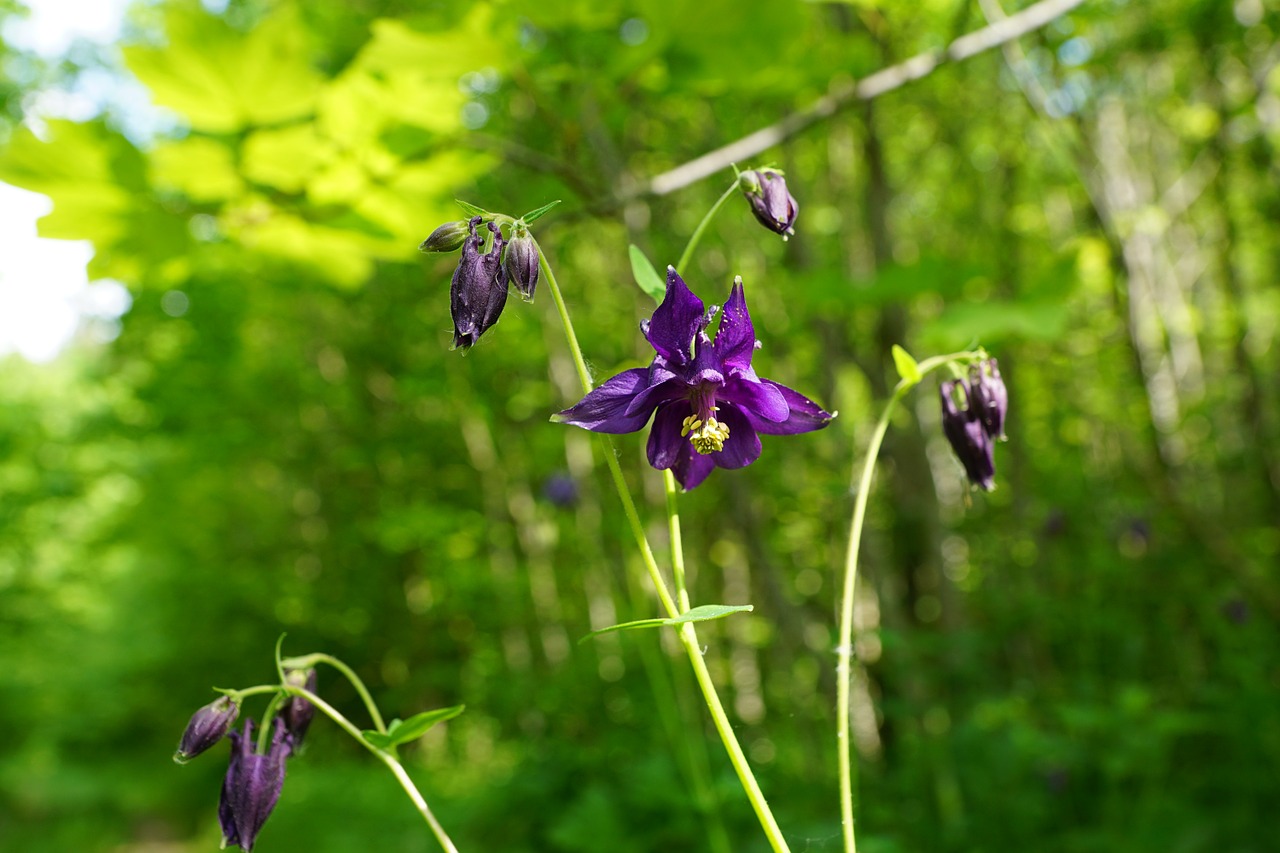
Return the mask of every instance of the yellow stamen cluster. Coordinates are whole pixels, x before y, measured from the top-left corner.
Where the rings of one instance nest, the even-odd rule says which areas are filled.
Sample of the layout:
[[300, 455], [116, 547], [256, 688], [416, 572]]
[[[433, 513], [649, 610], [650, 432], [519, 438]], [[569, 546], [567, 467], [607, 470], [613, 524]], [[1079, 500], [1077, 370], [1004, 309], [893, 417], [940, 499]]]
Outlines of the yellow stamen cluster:
[[727, 425], [719, 422], [713, 417], [709, 418], [705, 423], [694, 414], [683, 420], [682, 437], [687, 436], [698, 453], [704, 455], [722, 450], [725, 442], [729, 437], [730, 431]]

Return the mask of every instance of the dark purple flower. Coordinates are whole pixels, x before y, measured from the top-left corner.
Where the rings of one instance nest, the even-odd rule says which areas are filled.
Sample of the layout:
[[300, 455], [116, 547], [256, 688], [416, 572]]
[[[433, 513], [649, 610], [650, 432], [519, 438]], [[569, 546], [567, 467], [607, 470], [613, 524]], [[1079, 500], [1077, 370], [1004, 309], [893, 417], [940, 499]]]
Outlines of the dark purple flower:
[[[940, 392], [942, 408], [942, 423], [945, 434], [955, 454], [962, 464], [970, 481], [988, 492], [994, 488], [994, 473], [993, 442], [978, 414], [969, 385], [963, 380], [951, 380], [940, 383]], [[958, 408], [955, 396], [955, 389], [961, 389], [965, 398], [965, 408]]]
[[466, 349], [472, 346], [484, 332], [497, 322], [507, 299], [507, 274], [501, 260], [505, 243], [497, 227], [491, 221], [487, 226], [494, 236], [491, 251], [481, 254], [485, 238], [476, 232], [482, 218], [477, 216], [469, 221], [469, 235], [463, 244], [461, 260], [452, 278], [451, 291], [451, 313], [454, 324], [454, 348]]
[[175, 762], [183, 764], [212, 747], [225, 736], [238, 717], [239, 705], [226, 695], [199, 709], [191, 718], [181, 738], [180, 744], [174, 755]]
[[1005, 440], [1004, 426], [1008, 405], [1007, 390], [998, 368], [998, 363], [994, 357], [970, 366], [969, 388], [972, 398], [972, 403], [989, 436], [994, 440]]
[[794, 225], [798, 212], [798, 205], [789, 192], [782, 173], [774, 169], [765, 168], [760, 170], [750, 170], [740, 174], [740, 184], [756, 219], [765, 227], [783, 236], [794, 234]]
[[519, 226], [518, 231], [507, 244], [504, 266], [508, 277], [526, 301], [532, 301], [540, 273], [538, 248], [523, 226]]
[[224, 779], [219, 806], [219, 819], [223, 835], [223, 847], [239, 845], [244, 851], [251, 851], [259, 833], [279, 799], [285, 776], [285, 762], [292, 749], [292, 740], [281, 719], [277, 716], [267, 754], [256, 753], [253, 721], [246, 720], [243, 734], [230, 731], [231, 755], [227, 773]]
[[[306, 733], [316, 713], [314, 704], [303, 697], [292, 696], [285, 703], [279, 713], [291, 738], [294, 751], [301, 746]], [[316, 670], [313, 668], [288, 670], [285, 675], [290, 686], [301, 687], [314, 694], [318, 686]]]
[[834, 417], [812, 401], [789, 388], [757, 376], [750, 365], [757, 344], [740, 277], [735, 280], [714, 340], [706, 332], [716, 309], [707, 312], [702, 301], [691, 292], [673, 268], [668, 267], [666, 297], [640, 329], [657, 352], [650, 367], [629, 369], [603, 383], [576, 405], [553, 416], [552, 420], [604, 433], [638, 432], [654, 416], [648, 444], [648, 459], [656, 469], [671, 469], [686, 491], [699, 485], [716, 466], [730, 469], [746, 467], [761, 455], [760, 434], [797, 434], [822, 428]]

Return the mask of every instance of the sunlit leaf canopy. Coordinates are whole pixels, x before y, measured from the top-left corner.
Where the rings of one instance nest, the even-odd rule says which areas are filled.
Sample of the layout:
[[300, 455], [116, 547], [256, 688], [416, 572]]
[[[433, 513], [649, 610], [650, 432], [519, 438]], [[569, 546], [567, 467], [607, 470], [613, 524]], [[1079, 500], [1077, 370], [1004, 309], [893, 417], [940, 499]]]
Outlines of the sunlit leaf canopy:
[[[220, 687], [269, 681], [276, 636], [349, 660], [395, 717], [468, 706], [400, 751], [462, 850], [756, 850], [761, 840], [664, 630], [585, 634], [658, 615], [592, 437], [546, 421], [581, 395], [551, 300], [515, 301], [469, 355], [449, 351], [451, 255], [420, 255], [415, 247], [440, 223], [463, 218], [456, 197], [511, 217], [563, 200], [531, 227], [556, 272], [594, 376], [605, 377], [653, 358], [636, 325], [655, 304], [635, 282], [675, 262], [701, 217], [733, 180], [733, 166], [657, 198], [642, 191], [652, 179], [915, 55], [936, 53], [1001, 11], [995, 2], [730, 2], [335, 3], [163, 0], [135, 5], [121, 47], [44, 63], [0, 39], [0, 180], [50, 196], [43, 236], [93, 242], [90, 276], [123, 281], [135, 301], [117, 327], [98, 322], [54, 365], [0, 361], [0, 601], [1, 847], [28, 850], [215, 849], [221, 749], [179, 770], [168, 760], [185, 720]], [[1280, 478], [1280, 332], [1277, 17], [1274, 0], [1181, 0], [1157, 5], [1094, 0], [1023, 36], [826, 117], [737, 167], [780, 166], [801, 210], [786, 244], [730, 198], [682, 276], [711, 305], [742, 275], [761, 346], [756, 369], [841, 413], [823, 433], [765, 440], [762, 459], [744, 471], [719, 471], [680, 502], [693, 600], [756, 608], [697, 626], [733, 722], [794, 850], [839, 850], [834, 768], [834, 606], [857, 455], [899, 377], [892, 346], [919, 358], [981, 345], [999, 358], [1012, 401], [993, 494], [971, 494], [940, 434], [934, 380], [926, 378], [894, 419], [870, 504], [855, 640], [854, 742], [860, 758], [859, 829], [865, 850], [1264, 850], [1276, 801]], [[258, 850], [427, 849], [417, 818], [360, 747], [318, 720]], [[145, 134], [117, 110], [84, 120], [41, 114], [36, 93], [106, 64], [144, 86], [156, 110]], [[646, 466], [643, 436], [619, 436], [615, 447], [656, 542], [662, 538], [660, 481]], [[326, 674], [319, 693], [365, 727], [357, 695]]]

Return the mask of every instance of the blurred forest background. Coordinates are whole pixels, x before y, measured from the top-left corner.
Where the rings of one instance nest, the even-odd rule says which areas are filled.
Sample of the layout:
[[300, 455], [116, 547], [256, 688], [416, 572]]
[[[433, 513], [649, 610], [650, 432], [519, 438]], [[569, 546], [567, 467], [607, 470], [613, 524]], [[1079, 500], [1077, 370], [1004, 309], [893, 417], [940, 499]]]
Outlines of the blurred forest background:
[[[215, 850], [223, 749], [179, 769], [169, 759], [188, 716], [220, 687], [269, 682], [273, 642], [287, 631], [286, 654], [328, 650], [353, 664], [393, 716], [464, 702], [469, 709], [408, 752], [409, 767], [462, 851], [763, 851], [766, 847], [670, 637], [634, 632], [577, 644], [591, 629], [656, 613], [592, 435], [546, 422], [580, 395], [549, 294], [518, 302], [467, 356], [450, 351], [449, 280], [457, 256], [420, 256], [415, 247], [465, 199], [512, 215], [564, 198], [534, 229], [556, 270], [597, 378], [648, 361], [636, 324], [653, 306], [630, 279], [629, 242], [665, 267], [733, 175], [731, 170], [660, 196], [642, 192], [648, 179], [801, 108], [831, 90], [1014, 13], [1009, 0], [794, 2], [627, 0], [503, 3], [142, 0], [131, 7], [124, 44], [47, 61], [0, 42], [0, 180], [53, 198], [43, 236], [93, 242], [90, 276], [123, 282], [133, 305], [121, 319], [88, 321], [75, 344], [50, 364], [0, 360], [0, 849], [169, 853]], [[970, 494], [941, 436], [932, 379], [893, 424], [871, 505], [856, 647], [867, 674], [855, 696], [861, 846], [867, 851], [1278, 851], [1280, 736], [1280, 289], [1280, 50], [1277, 0], [1092, 0], [1034, 32], [826, 118], [748, 164], [783, 167], [802, 211], [789, 243], [761, 229], [738, 199], [717, 218], [685, 278], [710, 302], [742, 274], [762, 342], [756, 368], [841, 413], [827, 431], [766, 442], [760, 462], [740, 472], [720, 472], [682, 501], [695, 602], [753, 603], [756, 611], [705, 627], [709, 663], [793, 851], [839, 850], [834, 743], [834, 609], [851, 501], [849, 472], [895, 379], [888, 347], [899, 342], [920, 357], [981, 343], [999, 357], [1013, 401], [994, 494]], [[389, 775], [323, 718], [259, 841], [261, 851], [437, 850]], [[153, 103], [146, 121], [114, 106], [83, 121], [39, 114], [35, 94], [105, 70], [144, 85]], [[660, 478], [645, 465], [642, 435], [616, 442], [656, 542], [664, 541]], [[358, 698], [329, 671], [319, 691], [356, 719]], [[0, 0], [0, 19], [21, 18], [22, 2]]]

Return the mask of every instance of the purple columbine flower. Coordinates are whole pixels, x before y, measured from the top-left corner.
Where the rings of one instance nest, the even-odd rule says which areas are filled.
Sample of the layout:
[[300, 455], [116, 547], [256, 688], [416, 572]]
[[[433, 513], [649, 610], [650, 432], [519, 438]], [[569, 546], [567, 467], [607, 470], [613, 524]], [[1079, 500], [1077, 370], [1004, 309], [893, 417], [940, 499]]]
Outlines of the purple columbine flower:
[[969, 388], [972, 399], [972, 404], [988, 435], [994, 440], [1006, 440], [1004, 428], [1008, 405], [1007, 389], [999, 371], [997, 359], [991, 358], [970, 366]]
[[253, 721], [246, 720], [243, 734], [232, 731], [229, 735], [231, 742], [231, 755], [228, 770], [223, 783], [218, 811], [223, 837], [223, 847], [239, 845], [244, 851], [251, 851], [262, 828], [279, 799], [285, 778], [285, 763], [292, 750], [292, 739], [278, 716], [273, 723], [274, 727], [271, 742], [265, 754], [256, 753]]
[[794, 225], [798, 212], [798, 205], [788, 190], [783, 174], [775, 169], [766, 168], [759, 170], [751, 170], [741, 173], [739, 180], [746, 198], [756, 219], [765, 227], [785, 237], [794, 234]]
[[572, 407], [553, 416], [552, 420], [603, 433], [627, 433], [641, 430], [653, 415], [653, 424], [648, 443], [648, 458], [654, 469], [670, 469], [685, 490], [701, 484], [715, 467], [733, 469], [748, 466], [761, 455], [760, 434], [797, 434], [824, 428], [833, 416], [802, 395], [782, 385], [758, 377], [750, 364], [757, 345], [740, 278], [736, 278], [713, 341], [706, 331], [716, 311], [706, 311], [703, 302], [691, 292], [673, 268], [668, 268], [665, 299], [640, 329], [657, 352], [649, 368], [633, 368], [609, 379]]
[[173, 757], [175, 762], [183, 764], [212, 747], [225, 736], [238, 717], [240, 705], [227, 696], [223, 696], [196, 711], [190, 720], [181, 738], [179, 746]]
[[[940, 393], [942, 409], [942, 423], [945, 434], [955, 454], [962, 464], [970, 481], [988, 492], [994, 488], [994, 447], [992, 438], [980, 417], [969, 385], [963, 380], [951, 380], [940, 383]], [[955, 396], [955, 389], [960, 389], [964, 394], [966, 406], [959, 409]]]
[[490, 222], [487, 226], [494, 235], [491, 250], [485, 254], [481, 254], [485, 239], [476, 230], [483, 218], [476, 216], [468, 222], [469, 235], [463, 244], [461, 259], [452, 279], [450, 296], [452, 317], [454, 324], [454, 348], [470, 348], [484, 332], [497, 322], [507, 299], [507, 272], [501, 260], [505, 243], [497, 226]]
[[[303, 740], [316, 712], [314, 704], [305, 698], [298, 696], [291, 696], [284, 704], [279, 713], [291, 738], [292, 747], [295, 752], [301, 747]], [[291, 686], [304, 688], [311, 693], [316, 693], [318, 684], [316, 670], [312, 668], [290, 670], [286, 672], [286, 678]]]

